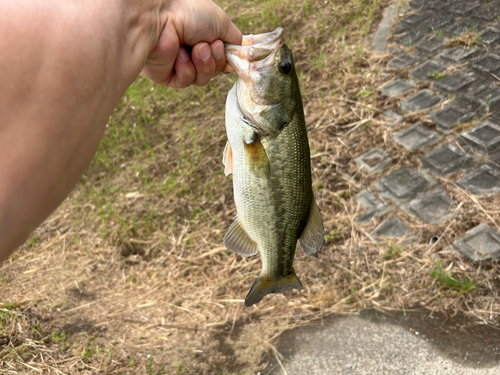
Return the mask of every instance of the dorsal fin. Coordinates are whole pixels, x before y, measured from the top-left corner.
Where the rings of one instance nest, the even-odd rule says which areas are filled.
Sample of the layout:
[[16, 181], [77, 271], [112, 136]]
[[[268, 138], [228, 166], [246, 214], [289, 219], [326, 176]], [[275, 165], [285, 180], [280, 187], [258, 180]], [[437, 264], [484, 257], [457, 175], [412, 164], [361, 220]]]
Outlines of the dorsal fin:
[[232, 148], [230, 143], [228, 139], [227, 141], [224, 149], [222, 162], [225, 167], [224, 171], [225, 175], [226, 176], [227, 176], [232, 173], [233, 173], [233, 159]]
[[325, 241], [324, 236], [324, 230], [323, 226], [322, 217], [314, 198], [312, 200], [311, 208], [307, 224], [303, 231], [299, 239], [302, 247], [307, 254], [308, 255], [312, 255], [318, 252], [322, 247]]
[[239, 255], [244, 256], [250, 256], [255, 255], [258, 251], [257, 245], [248, 235], [241, 225], [237, 217], [236, 217], [234, 221], [230, 227], [223, 240], [224, 246], [232, 252]]

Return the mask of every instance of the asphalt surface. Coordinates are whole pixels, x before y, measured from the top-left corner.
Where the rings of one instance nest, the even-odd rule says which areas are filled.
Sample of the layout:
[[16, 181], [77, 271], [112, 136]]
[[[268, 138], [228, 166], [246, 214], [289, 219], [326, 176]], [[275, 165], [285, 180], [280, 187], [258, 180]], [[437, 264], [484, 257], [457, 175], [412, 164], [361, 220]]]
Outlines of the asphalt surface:
[[336, 374], [365, 375], [401, 375], [417, 374], [433, 375], [442, 374], [465, 375], [500, 375], [500, 331], [492, 327], [482, 326], [468, 322], [465, 317], [449, 320], [429, 313], [386, 315], [373, 311], [364, 311], [360, 315], [335, 317], [315, 326], [304, 327], [289, 331], [282, 336], [277, 349], [282, 356], [280, 365], [275, 358], [263, 374], [314, 375]]

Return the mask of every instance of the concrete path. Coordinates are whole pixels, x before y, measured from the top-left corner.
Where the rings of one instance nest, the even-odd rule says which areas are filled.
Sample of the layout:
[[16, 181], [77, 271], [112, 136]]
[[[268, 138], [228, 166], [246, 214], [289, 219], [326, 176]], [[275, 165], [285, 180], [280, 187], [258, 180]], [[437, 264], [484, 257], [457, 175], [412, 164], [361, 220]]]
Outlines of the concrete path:
[[282, 355], [281, 366], [276, 360], [263, 374], [278, 375], [282, 374], [295, 375], [438, 375], [444, 374], [455, 375], [500, 375], [500, 332], [489, 327], [481, 326], [463, 330], [462, 325], [463, 321], [459, 319], [451, 322], [438, 317], [433, 317], [428, 313], [421, 314], [388, 316], [372, 311], [365, 311], [359, 316], [336, 317], [323, 322], [323, 325], [309, 326], [287, 332], [280, 340], [277, 350]]

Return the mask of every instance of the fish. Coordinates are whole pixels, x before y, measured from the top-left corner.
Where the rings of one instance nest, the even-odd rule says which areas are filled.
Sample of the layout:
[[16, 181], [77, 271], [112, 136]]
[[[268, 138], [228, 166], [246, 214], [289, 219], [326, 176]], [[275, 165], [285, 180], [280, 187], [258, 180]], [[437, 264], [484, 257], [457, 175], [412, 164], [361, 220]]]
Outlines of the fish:
[[224, 171], [226, 176], [232, 173], [234, 198], [237, 214], [223, 240], [224, 246], [233, 253], [246, 257], [255, 255], [260, 252], [262, 260], [262, 271], [245, 298], [245, 306], [251, 306], [259, 302], [268, 294], [303, 288], [293, 268], [293, 262], [298, 241], [308, 255], [316, 254], [324, 245], [324, 231], [322, 217], [314, 197], [312, 186], [310, 151], [301, 95], [292, 53], [286, 44], [281, 27], [271, 32], [255, 35], [244, 35], [241, 45], [224, 45], [228, 63], [237, 72], [237, 79], [227, 96], [225, 114], [227, 141], [223, 154]]

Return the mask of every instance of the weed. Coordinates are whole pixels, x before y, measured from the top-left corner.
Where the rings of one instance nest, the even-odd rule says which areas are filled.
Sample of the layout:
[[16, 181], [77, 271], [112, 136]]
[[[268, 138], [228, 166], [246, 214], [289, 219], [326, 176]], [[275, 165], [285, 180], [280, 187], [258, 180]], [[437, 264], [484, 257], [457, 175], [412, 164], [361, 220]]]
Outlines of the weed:
[[373, 93], [372, 90], [362, 89], [357, 93], [357, 95], [355, 96], [361, 97], [365, 99], [369, 97]]
[[459, 36], [450, 40], [447, 42], [447, 46], [453, 47], [454, 46], [461, 46], [461, 45], [469, 47], [470, 46], [475, 45], [479, 43], [481, 39], [479, 32], [477, 32], [474, 28], [470, 29], [469, 28], [465, 28], [465, 32]]
[[458, 295], [462, 295], [476, 289], [476, 285], [472, 280], [465, 276], [461, 278], [456, 277], [453, 273], [446, 270], [443, 270], [441, 262], [436, 262], [436, 268], [429, 272], [443, 288], [452, 290]]
[[66, 349], [70, 346], [69, 342], [66, 337], [66, 333], [62, 332], [53, 331], [50, 335], [49, 338], [56, 344], [64, 351]]
[[446, 39], [442, 31], [443, 30], [434, 30], [435, 35], [439, 36], [443, 41]]
[[390, 244], [387, 252], [383, 254], [383, 258], [386, 259], [393, 259], [398, 258], [401, 254], [401, 247], [396, 244]]
[[132, 355], [128, 355], [129, 361], [130, 359], [129, 363], [129, 367], [134, 367], [137, 363], [132, 357]]
[[428, 72], [427, 76], [435, 80], [439, 80], [445, 78], [447, 74], [436, 71], [431, 71], [433, 72]]
[[333, 230], [329, 232], [330, 233], [324, 236], [325, 240], [326, 241], [330, 240], [334, 240], [339, 234], [337, 230]]

